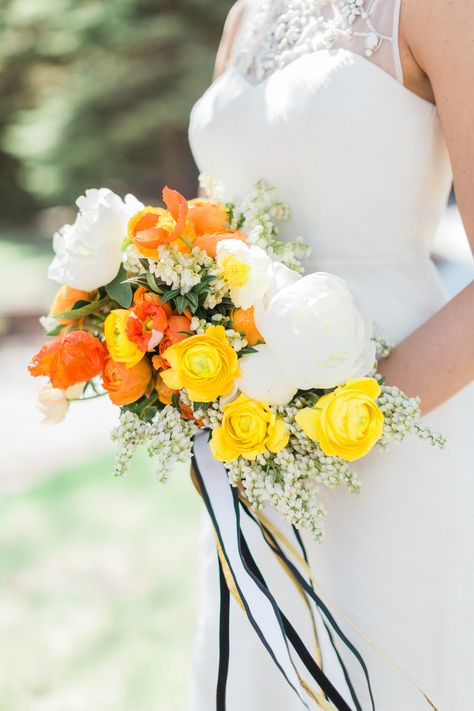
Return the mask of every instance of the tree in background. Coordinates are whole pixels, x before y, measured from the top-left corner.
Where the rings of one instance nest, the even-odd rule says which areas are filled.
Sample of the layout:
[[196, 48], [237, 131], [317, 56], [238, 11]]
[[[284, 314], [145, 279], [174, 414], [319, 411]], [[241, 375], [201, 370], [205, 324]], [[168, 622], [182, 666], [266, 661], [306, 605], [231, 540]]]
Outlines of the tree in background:
[[121, 192], [131, 190], [143, 196], [158, 196], [165, 181], [188, 193], [194, 190], [195, 171], [187, 144], [187, 127], [190, 107], [209, 82], [217, 43], [230, 2], [218, 0], [39, 0], [0, 0], [0, 89], [2, 96], [0, 108], [0, 177], [4, 186], [2, 216], [10, 218], [30, 212], [36, 207], [69, 203], [88, 186], [107, 185]]

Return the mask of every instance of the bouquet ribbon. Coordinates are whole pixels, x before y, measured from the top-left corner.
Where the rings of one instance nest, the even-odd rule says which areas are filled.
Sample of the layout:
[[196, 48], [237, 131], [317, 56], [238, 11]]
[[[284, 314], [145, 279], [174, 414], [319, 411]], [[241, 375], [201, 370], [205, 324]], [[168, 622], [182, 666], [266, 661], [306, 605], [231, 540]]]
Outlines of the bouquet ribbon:
[[[200, 432], [195, 438], [193, 450], [193, 481], [201, 496], [211, 518], [215, 533], [219, 560], [220, 591], [221, 595], [219, 645], [220, 654], [216, 693], [216, 711], [226, 711], [225, 693], [229, 662], [230, 640], [229, 635], [230, 593], [244, 613], [276, 666], [300, 700], [303, 708], [310, 709], [309, 698], [314, 701], [324, 710], [363, 711], [334, 640], [335, 636], [350, 650], [362, 667], [366, 678], [372, 703], [372, 710], [375, 711], [368, 672], [362, 657], [344, 634], [326, 606], [316, 593], [308, 571], [301, 571], [281, 546], [278, 539], [283, 537], [299, 559], [307, 555], [297, 530], [278, 519], [278, 526], [267, 517], [259, 518], [239, 496], [236, 488], [231, 486], [224, 465], [213, 458], [209, 448], [207, 432]], [[241, 527], [241, 512], [250, 517], [260, 529], [265, 540], [301, 593], [313, 615], [318, 645], [315, 659], [279, 606], [274, 593], [269, 589], [248, 545]], [[309, 683], [302, 675], [296, 663], [297, 657], [311, 679]]]

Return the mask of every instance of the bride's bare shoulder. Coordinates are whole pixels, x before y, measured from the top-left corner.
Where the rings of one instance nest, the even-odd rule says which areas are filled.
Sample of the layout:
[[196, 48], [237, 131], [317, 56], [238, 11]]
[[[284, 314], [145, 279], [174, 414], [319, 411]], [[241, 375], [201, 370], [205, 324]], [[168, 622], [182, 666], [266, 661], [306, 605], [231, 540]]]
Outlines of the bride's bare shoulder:
[[233, 44], [248, 4], [249, 0], [237, 0], [228, 13], [216, 58], [214, 74], [214, 78], [220, 75], [225, 69], [231, 54]]
[[400, 31], [400, 50], [406, 86], [431, 101], [439, 98], [440, 77], [444, 75], [451, 84], [472, 66], [473, 56], [474, 21], [473, 0], [402, 0]]

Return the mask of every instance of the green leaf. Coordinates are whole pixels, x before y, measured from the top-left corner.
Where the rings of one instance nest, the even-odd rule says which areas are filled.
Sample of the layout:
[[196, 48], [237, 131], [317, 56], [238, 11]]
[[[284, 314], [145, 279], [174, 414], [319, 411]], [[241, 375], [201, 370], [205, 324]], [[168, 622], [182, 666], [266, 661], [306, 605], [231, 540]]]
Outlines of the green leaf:
[[239, 353], [239, 356], [241, 356], [253, 353], [257, 353], [259, 351], [258, 350], [252, 347], [247, 346], [247, 347], [241, 349]]
[[146, 277], [147, 283], [150, 289], [156, 293], [162, 294], [164, 290], [160, 287], [159, 287], [156, 281], [155, 277], [151, 272], [147, 272]]
[[175, 298], [176, 303], [176, 307], [179, 313], [181, 314], [185, 310], [188, 303], [188, 301], [187, 296], [181, 295], [180, 295]]
[[173, 299], [180, 294], [180, 289], [176, 289], [165, 292], [162, 297], [162, 303], [165, 303]]
[[111, 298], [124, 308], [129, 308], [131, 305], [133, 297], [132, 289], [130, 284], [126, 283], [127, 277], [127, 273], [123, 265], [120, 268], [118, 273], [114, 279], [105, 287], [108, 294]]
[[191, 404], [193, 405], [193, 409], [194, 411], [198, 410], [202, 410], [206, 411], [209, 408], [210, 404], [209, 402], [201, 402], [195, 401]]
[[74, 319], [78, 319], [94, 313], [108, 302], [110, 298], [106, 297], [97, 301], [89, 302], [76, 302], [75, 306], [79, 303], [84, 303], [85, 305], [63, 312], [54, 316], [55, 319], [61, 320], [65, 319], [69, 320]]
[[189, 303], [191, 312], [194, 314], [199, 305], [199, 300], [197, 295], [191, 291], [186, 295]]

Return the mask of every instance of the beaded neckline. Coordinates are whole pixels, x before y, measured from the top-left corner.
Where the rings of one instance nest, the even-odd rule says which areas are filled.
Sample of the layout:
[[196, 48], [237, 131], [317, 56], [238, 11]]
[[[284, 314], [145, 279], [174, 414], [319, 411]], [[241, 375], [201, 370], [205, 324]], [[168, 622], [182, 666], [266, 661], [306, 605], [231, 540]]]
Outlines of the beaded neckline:
[[360, 52], [369, 58], [379, 49], [384, 42], [392, 42], [392, 38], [379, 30], [375, 23], [376, 11], [387, 0], [249, 0], [249, 8], [236, 44], [231, 63], [237, 65], [245, 75], [259, 83], [276, 70], [284, 67], [302, 55], [324, 49], [331, 49], [337, 46], [349, 47], [355, 42], [361, 45]]

